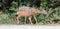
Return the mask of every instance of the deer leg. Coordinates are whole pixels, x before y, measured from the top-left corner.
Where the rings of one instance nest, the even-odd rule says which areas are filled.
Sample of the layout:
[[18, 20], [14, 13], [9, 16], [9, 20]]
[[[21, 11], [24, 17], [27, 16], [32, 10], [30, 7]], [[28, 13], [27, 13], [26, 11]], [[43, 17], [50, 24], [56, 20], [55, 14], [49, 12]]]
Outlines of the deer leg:
[[26, 25], [26, 21], [27, 17], [25, 17], [24, 25], [25, 23]]
[[36, 25], [38, 23], [37, 20], [36, 16], [34, 15], [33, 14], [34, 20], [36, 21]]
[[31, 20], [31, 15], [29, 18], [30, 23], [33, 24]]
[[16, 20], [16, 24], [19, 24], [19, 18], [20, 16], [15, 17], [18, 18]]

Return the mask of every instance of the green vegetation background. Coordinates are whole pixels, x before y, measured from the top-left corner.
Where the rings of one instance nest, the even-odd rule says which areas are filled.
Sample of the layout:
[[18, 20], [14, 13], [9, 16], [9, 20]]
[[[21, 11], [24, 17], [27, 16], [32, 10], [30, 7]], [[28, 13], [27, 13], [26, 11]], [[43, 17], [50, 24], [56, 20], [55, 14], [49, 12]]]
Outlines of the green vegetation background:
[[[60, 1], [56, 0], [50, 0], [50, 2], [49, 2], [46, 0], [40, 0], [41, 2], [40, 1], [40, 6], [35, 8], [37, 8], [38, 9], [42, 7], [44, 7], [49, 14], [49, 16], [47, 18], [45, 14], [39, 14], [36, 16], [37, 18], [38, 23], [41, 24], [50, 24], [59, 23], [60, 21]], [[0, 24], [15, 24], [16, 20], [16, 14], [18, 10], [18, 2], [12, 1], [11, 5], [10, 3], [10, 7], [11, 8], [7, 7], [2, 8], [5, 10], [2, 10], [0, 9]], [[29, 1], [27, 0], [23, 0], [25, 1], [21, 2], [19, 7], [22, 6], [23, 6], [23, 4], [29, 7], [30, 5]], [[20, 22], [22, 25], [24, 21], [24, 17], [21, 17]], [[2, 1], [1, 3], [0, 1], [0, 7], [3, 5]], [[32, 17], [33, 21], [32, 19], [33, 23], [35, 22], [33, 18]], [[51, 8], [48, 7], [52, 6], [51, 7]], [[28, 21], [30, 20], [26, 20]], [[34, 1], [35, 1], [36, 0], [34, 0]], [[35, 7], [34, 5], [33, 6]], [[9, 8], [9, 9], [8, 10], [8, 8]], [[29, 23], [30, 22], [28, 22], [28, 23]]]

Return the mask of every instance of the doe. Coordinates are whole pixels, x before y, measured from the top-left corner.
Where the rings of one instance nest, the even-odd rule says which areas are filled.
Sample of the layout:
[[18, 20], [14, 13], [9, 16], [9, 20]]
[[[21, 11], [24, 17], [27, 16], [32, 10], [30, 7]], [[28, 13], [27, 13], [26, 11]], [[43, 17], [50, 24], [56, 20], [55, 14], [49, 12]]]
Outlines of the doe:
[[25, 22], [24, 22], [26, 25], [26, 21], [28, 17], [30, 22], [32, 25], [32, 23], [31, 19], [33, 15], [35, 22], [36, 20], [36, 25], [38, 23], [37, 20], [36, 15], [42, 13], [47, 14], [47, 13], [44, 9], [43, 7], [41, 10], [36, 10], [35, 8], [23, 6], [24, 7], [20, 7], [18, 12], [17, 13], [17, 18], [16, 16], [17, 20], [16, 18], [16, 23], [19, 24], [19, 19], [21, 16], [25, 17]]

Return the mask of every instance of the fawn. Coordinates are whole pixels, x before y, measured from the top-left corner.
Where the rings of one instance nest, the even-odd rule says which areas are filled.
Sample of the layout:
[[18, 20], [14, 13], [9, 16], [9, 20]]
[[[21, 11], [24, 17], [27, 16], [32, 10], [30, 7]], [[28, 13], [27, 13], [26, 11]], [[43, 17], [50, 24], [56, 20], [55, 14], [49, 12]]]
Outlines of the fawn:
[[36, 20], [36, 25], [38, 23], [37, 20], [36, 16], [35, 15], [42, 13], [47, 14], [47, 13], [44, 9], [38, 10], [35, 9], [35, 8], [23, 6], [24, 7], [20, 7], [18, 13], [17, 11], [17, 15], [16, 19], [17, 17], [16, 23], [19, 24], [19, 19], [21, 16], [25, 17], [25, 22], [24, 22], [26, 25], [26, 21], [28, 17], [30, 22], [32, 25], [32, 23], [31, 19], [33, 15], [35, 22]]

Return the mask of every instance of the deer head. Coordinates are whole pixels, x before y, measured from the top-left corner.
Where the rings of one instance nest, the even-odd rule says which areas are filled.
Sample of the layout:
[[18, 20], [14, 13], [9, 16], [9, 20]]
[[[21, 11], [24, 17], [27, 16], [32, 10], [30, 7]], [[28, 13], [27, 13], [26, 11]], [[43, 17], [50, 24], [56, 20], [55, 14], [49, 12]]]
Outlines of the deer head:
[[48, 14], [46, 10], [43, 8], [41, 10], [40, 8], [40, 13], [47, 14]]

